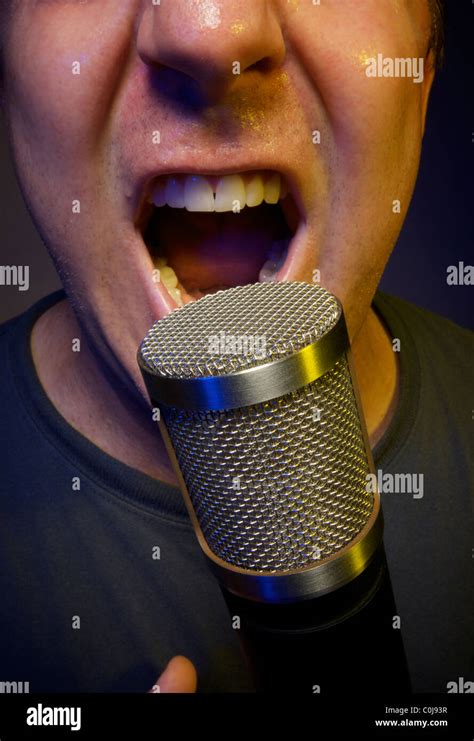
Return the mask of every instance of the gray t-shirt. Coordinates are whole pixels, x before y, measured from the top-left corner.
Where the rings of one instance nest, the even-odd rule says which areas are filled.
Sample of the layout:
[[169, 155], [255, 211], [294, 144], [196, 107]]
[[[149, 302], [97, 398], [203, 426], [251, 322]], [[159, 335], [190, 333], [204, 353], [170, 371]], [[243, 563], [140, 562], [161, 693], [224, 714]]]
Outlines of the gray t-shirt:
[[[0, 328], [0, 365], [2, 372], [0, 519], [0, 649], [2, 681], [30, 681], [30, 692], [147, 692], [172, 655], [185, 654], [197, 665], [200, 692], [235, 692], [252, 690], [252, 683], [220, 589], [208, 571], [178, 489], [160, 483], [108, 456], [76, 431], [59, 415], [42, 389], [33, 364], [29, 343], [31, 330], [39, 315], [65, 295], [59, 291]], [[445, 692], [448, 680], [472, 679], [474, 647], [473, 596], [474, 551], [472, 433], [474, 335], [444, 319], [402, 301], [379, 293], [374, 304], [394, 337], [400, 339], [401, 395], [394, 421], [374, 452], [377, 469], [381, 469], [386, 489], [399, 473], [411, 474], [414, 493], [381, 492], [385, 519], [385, 545], [414, 691]]]

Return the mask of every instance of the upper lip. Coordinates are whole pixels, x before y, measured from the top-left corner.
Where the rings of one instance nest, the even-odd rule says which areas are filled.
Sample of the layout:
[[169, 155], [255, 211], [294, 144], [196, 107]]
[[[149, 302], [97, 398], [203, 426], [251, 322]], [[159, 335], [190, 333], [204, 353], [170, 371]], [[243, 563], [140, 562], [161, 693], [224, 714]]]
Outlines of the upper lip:
[[[306, 211], [301, 194], [301, 188], [298, 173], [293, 168], [278, 164], [266, 162], [236, 164], [234, 161], [231, 167], [203, 166], [199, 167], [184, 163], [176, 163], [172, 166], [160, 167], [152, 171], [148, 171], [139, 179], [139, 183], [135, 224], [143, 225], [144, 218], [150, 207], [148, 200], [157, 179], [164, 176], [181, 175], [193, 175], [207, 177], [222, 177], [227, 175], [266, 171], [277, 172], [285, 179], [292, 196], [302, 217], [306, 216]], [[203, 162], [207, 161], [203, 156]]]

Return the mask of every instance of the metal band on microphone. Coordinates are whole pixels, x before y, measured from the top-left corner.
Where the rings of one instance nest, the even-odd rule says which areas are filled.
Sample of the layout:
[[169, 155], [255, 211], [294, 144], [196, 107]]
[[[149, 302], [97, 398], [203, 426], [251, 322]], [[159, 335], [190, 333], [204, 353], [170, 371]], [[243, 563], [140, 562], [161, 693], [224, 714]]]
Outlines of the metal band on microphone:
[[325, 335], [290, 356], [226, 375], [191, 378], [177, 378], [162, 376], [152, 373], [139, 352], [137, 357], [150, 397], [157, 403], [163, 403], [168, 406], [196, 410], [216, 410], [233, 409], [265, 402], [290, 393], [316, 380], [329, 371], [349, 347], [349, 339], [342, 310], [338, 321]]

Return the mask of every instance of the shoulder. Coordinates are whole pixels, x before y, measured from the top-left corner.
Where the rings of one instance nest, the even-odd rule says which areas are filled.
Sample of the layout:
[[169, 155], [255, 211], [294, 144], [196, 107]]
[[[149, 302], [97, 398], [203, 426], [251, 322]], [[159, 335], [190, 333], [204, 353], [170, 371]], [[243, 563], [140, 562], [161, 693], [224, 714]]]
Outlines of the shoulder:
[[[474, 375], [472, 370], [474, 355], [474, 333], [437, 314], [395, 297], [378, 293], [373, 306], [386, 324], [392, 337], [398, 339], [397, 351], [400, 373], [398, 413], [391, 429], [399, 441], [409, 439], [416, 444], [426, 457], [434, 454], [434, 444], [437, 439], [441, 450], [447, 456], [447, 442], [451, 441], [451, 452], [453, 459], [459, 460], [460, 455], [468, 459], [472, 443], [472, 396], [474, 388]], [[386, 451], [388, 443], [386, 439], [379, 452]]]
[[18, 395], [21, 395], [21, 390], [37, 382], [33, 359], [30, 346], [31, 334], [37, 319], [52, 306], [64, 298], [64, 292], [60, 290], [46, 296], [35, 303], [22, 313], [0, 324], [0, 371], [2, 379], [2, 404], [4, 413], [2, 422], [5, 423], [6, 407], [13, 404]]
[[0, 324], [0, 345], [5, 346], [10, 338], [25, 332], [28, 334], [37, 319], [53, 305], [63, 299], [65, 295], [63, 290], [58, 290], [40, 299], [23, 312], [7, 320]]
[[28, 313], [32, 310], [30, 309], [0, 324], [0, 364], [2, 368], [2, 376], [4, 383], [5, 381], [6, 366], [8, 365], [9, 355], [9, 351], [15, 341], [25, 334]]
[[468, 366], [472, 368], [474, 352], [474, 332], [455, 323], [447, 318], [394, 296], [378, 292], [374, 300], [374, 306], [386, 323], [394, 338], [401, 335], [400, 339], [412, 342], [421, 360], [433, 364], [433, 372], [440, 365], [446, 369], [450, 368], [454, 369]]

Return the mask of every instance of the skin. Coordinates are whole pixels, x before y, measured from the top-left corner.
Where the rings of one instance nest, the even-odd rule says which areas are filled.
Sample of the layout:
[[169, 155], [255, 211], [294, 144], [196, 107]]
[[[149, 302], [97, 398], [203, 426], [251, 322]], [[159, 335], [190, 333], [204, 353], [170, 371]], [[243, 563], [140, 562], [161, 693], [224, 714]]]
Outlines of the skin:
[[[318, 7], [302, 0], [207, 0], [163, 0], [160, 7], [141, 0], [72, 2], [65, 0], [20, 0], [3, 11], [4, 90], [2, 104], [21, 186], [30, 212], [56, 264], [68, 296], [39, 319], [32, 335], [32, 351], [38, 375], [51, 401], [70, 424], [108, 454], [160, 480], [175, 484], [175, 477], [151, 416], [145, 391], [135, 360], [136, 348], [153, 322], [175, 308], [163, 288], [152, 281], [153, 266], [136, 224], [147, 186], [157, 173], [244, 171], [263, 168], [282, 171], [297, 191], [305, 215], [296, 241], [279, 279], [311, 281], [315, 267], [321, 271], [321, 284], [339, 297], [344, 306], [370, 440], [374, 446], [388, 426], [397, 402], [398, 369], [389, 335], [370, 305], [408, 209], [417, 173], [428, 98], [434, 74], [431, 55], [426, 58], [424, 83], [415, 85], [410, 78], [367, 78], [366, 59], [380, 52], [386, 57], [426, 57], [431, 22], [428, 3], [408, 0], [326, 0]], [[193, 669], [177, 661], [178, 685], [193, 689]], [[195, 99], [193, 110], [183, 110], [177, 95]], [[72, 338], [81, 338], [81, 352], [71, 352]], [[82, 73], [73, 77], [70, 66], [79, 59]], [[152, 143], [152, 132], [160, 128], [161, 145]], [[71, 213], [74, 199], [80, 199], [81, 214]], [[321, 145], [313, 144], [312, 131], [321, 131]], [[234, 60], [241, 63], [241, 75], [231, 74]], [[393, 213], [392, 203], [399, 199], [402, 213]]]
[[197, 684], [197, 675], [194, 665], [185, 656], [175, 656], [170, 661], [163, 672], [157, 680], [155, 684], [149, 691], [149, 693], [192, 693], [196, 692]]

